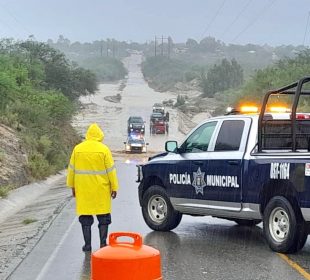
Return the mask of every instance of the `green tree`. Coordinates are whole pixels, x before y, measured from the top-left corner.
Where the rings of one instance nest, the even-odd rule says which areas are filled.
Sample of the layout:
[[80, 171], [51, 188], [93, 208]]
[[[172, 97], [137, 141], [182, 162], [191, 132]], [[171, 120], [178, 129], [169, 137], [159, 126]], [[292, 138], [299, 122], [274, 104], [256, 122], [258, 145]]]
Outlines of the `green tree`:
[[66, 59], [64, 55], [45, 44], [31, 40], [15, 43], [10, 40], [1, 40], [0, 46], [0, 122], [10, 126], [16, 130], [27, 153], [29, 161], [28, 168], [31, 175], [36, 178], [42, 178], [58, 170], [63, 169], [73, 146], [79, 140], [70, 123], [75, 109], [76, 100], [79, 96], [94, 92], [96, 88], [96, 77], [91, 71], [78, 67]]
[[238, 64], [236, 60], [228, 61], [227, 59], [223, 59], [219, 65], [215, 65], [208, 70], [207, 76], [203, 70], [200, 76], [200, 85], [203, 92], [203, 96], [208, 97], [213, 97], [216, 92], [220, 92], [231, 88], [235, 88], [239, 86], [243, 83], [243, 71], [242, 67]]
[[[78, 67], [74, 64], [69, 62], [66, 58], [64, 54], [52, 48], [48, 44], [31, 41], [26, 41], [19, 45], [22, 50], [26, 52], [30, 64], [29, 71], [31, 80], [43, 79], [42, 84], [46, 90], [55, 89], [60, 91], [72, 100], [80, 96], [89, 93], [94, 93], [97, 88], [95, 75], [91, 72]], [[59, 38], [63, 44], [70, 44], [63, 38]]]
[[187, 39], [186, 43], [186, 47], [188, 47], [188, 48], [193, 50], [197, 49], [198, 45], [199, 45], [196, 40], [190, 38], [188, 39]]
[[296, 58], [288, 58], [280, 60], [274, 65], [261, 70], [257, 70], [254, 76], [246, 83], [242, 92], [242, 99], [252, 100], [253, 101], [260, 102], [265, 93], [269, 90], [284, 86], [297, 80], [305, 76], [309, 76], [310, 66], [310, 50], [308, 49], [299, 53]]

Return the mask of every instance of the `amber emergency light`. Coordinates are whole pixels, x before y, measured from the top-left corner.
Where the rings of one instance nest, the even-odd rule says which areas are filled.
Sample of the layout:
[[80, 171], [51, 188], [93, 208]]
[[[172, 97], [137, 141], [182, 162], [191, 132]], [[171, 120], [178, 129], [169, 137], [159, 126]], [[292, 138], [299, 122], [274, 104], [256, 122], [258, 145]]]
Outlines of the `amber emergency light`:
[[287, 113], [291, 111], [286, 107], [282, 106], [270, 106], [272, 107], [268, 107], [267, 110], [268, 111], [272, 113]]
[[258, 113], [259, 110], [258, 107], [254, 106], [249, 106], [245, 105], [240, 107], [240, 112], [242, 113], [246, 113], [244, 114], [249, 113]]

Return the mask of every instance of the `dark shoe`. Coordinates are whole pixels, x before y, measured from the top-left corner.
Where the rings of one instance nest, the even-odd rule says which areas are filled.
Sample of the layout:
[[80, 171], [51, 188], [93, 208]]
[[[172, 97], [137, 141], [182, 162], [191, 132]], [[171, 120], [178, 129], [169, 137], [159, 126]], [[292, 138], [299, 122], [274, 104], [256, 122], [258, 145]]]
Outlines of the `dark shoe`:
[[107, 246], [106, 239], [107, 239], [108, 231], [108, 225], [100, 225], [99, 228], [100, 244], [100, 248]]
[[91, 245], [84, 245], [82, 248], [83, 252], [91, 252], [92, 250], [92, 249]]
[[85, 243], [85, 244], [82, 248], [83, 251], [86, 252], [91, 251], [92, 247], [91, 249], [91, 226], [82, 226], [82, 230]]

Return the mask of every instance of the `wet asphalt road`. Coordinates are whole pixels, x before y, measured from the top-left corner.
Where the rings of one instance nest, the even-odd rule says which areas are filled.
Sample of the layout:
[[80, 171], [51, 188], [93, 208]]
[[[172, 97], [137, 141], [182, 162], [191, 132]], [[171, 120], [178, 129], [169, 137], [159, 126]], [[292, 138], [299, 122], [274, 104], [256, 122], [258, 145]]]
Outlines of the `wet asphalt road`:
[[[184, 216], [180, 226], [172, 232], [152, 232], [144, 223], [138, 201], [136, 177], [136, 167], [132, 164], [128, 164], [118, 162], [117, 167], [121, 186], [118, 196], [113, 205], [112, 222], [109, 232], [124, 231], [132, 231], [141, 233], [144, 237], [144, 243], [159, 249], [161, 253], [163, 279], [252, 279], [306, 279], [284, 261], [275, 253], [270, 251], [263, 237], [261, 225], [251, 228], [237, 226], [233, 222], [207, 217], [196, 217]], [[33, 250], [12, 275], [10, 279], [37, 280], [55, 280], [90, 279], [90, 255], [82, 253], [81, 248], [83, 242], [81, 230], [74, 211], [74, 202], [73, 198], [55, 220], [52, 225]], [[289, 257], [305, 269], [310, 268], [310, 237], [307, 244], [300, 253]], [[95, 222], [92, 235], [93, 250], [97, 250], [99, 246], [98, 230]]]

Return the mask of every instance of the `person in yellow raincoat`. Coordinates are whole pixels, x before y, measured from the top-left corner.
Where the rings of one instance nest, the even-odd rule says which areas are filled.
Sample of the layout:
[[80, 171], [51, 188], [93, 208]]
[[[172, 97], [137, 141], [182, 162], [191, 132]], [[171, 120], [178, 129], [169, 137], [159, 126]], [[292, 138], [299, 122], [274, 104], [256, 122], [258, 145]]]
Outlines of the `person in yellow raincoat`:
[[85, 244], [82, 248], [83, 251], [91, 251], [91, 227], [94, 221], [93, 215], [97, 215], [100, 240], [100, 247], [106, 246], [106, 240], [108, 232], [108, 227], [111, 222], [111, 196], [113, 199], [116, 197], [119, 186], [113, 158], [110, 150], [103, 142], [104, 134], [98, 125], [95, 123], [90, 125], [86, 134], [86, 140], [76, 146], [73, 150], [68, 168], [67, 182], [67, 186], [71, 188], [73, 195], [76, 199], [76, 210], [82, 229]]

